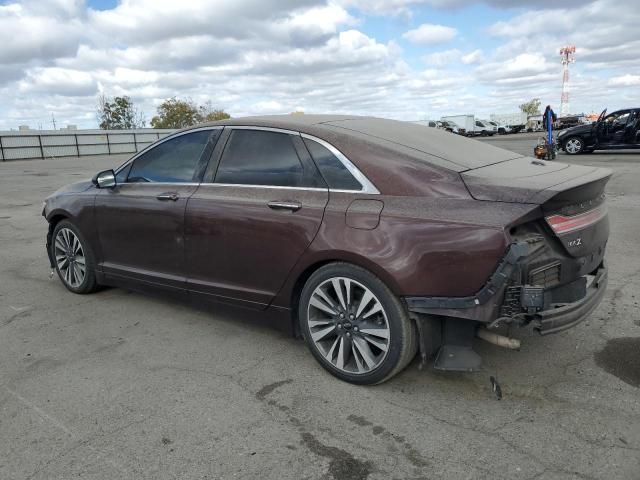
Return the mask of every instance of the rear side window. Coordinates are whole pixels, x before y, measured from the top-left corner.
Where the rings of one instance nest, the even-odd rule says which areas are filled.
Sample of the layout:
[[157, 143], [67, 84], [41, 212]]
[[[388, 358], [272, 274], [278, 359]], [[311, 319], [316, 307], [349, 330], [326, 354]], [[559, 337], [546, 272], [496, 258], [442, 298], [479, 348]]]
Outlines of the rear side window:
[[353, 176], [341, 161], [328, 149], [319, 143], [304, 137], [304, 142], [330, 189], [339, 190], [354, 190], [358, 191], [362, 190], [362, 186]]
[[196, 168], [212, 131], [204, 130], [177, 136], [167, 140], [135, 159], [128, 176], [127, 182], [155, 182], [188, 183], [193, 181]]
[[294, 187], [314, 187], [305, 175], [304, 169], [289, 134], [257, 130], [239, 130], [232, 130], [220, 162], [215, 179], [216, 183]]

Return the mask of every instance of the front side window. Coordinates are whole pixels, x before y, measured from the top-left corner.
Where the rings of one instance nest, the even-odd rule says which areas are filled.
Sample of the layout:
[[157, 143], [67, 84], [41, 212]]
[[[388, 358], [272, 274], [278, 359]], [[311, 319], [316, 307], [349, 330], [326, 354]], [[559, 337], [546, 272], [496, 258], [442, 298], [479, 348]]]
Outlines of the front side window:
[[630, 112], [619, 112], [611, 114], [608, 118], [607, 116], [607, 120], [611, 125], [615, 125], [618, 126], [626, 124], [630, 114]]
[[187, 133], [167, 140], [143, 154], [134, 160], [127, 179], [129, 183], [145, 182], [168, 183], [186, 183], [193, 182], [197, 166], [208, 140], [211, 135], [211, 130], [202, 130], [197, 132]]
[[353, 176], [344, 164], [328, 149], [319, 143], [308, 138], [304, 138], [304, 142], [318, 168], [330, 189], [349, 190], [354, 190], [358, 191], [362, 190], [362, 186]]
[[269, 131], [236, 129], [231, 132], [219, 164], [215, 179], [216, 183], [247, 185], [256, 185], [294, 187], [311, 187], [315, 186], [307, 177], [289, 134]]

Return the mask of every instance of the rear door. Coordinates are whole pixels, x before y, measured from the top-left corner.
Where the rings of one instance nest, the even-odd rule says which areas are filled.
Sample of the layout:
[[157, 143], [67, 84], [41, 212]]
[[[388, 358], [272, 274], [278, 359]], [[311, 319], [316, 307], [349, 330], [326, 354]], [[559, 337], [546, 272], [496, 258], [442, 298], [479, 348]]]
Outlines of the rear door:
[[207, 153], [211, 154], [213, 138], [220, 134], [220, 130], [202, 129], [195, 131], [189, 131], [170, 138], [145, 151], [118, 172], [116, 188], [98, 190], [95, 203], [96, 221], [100, 242], [100, 263], [105, 274], [112, 277], [133, 279], [155, 285], [185, 289], [184, 237], [184, 214], [187, 201], [196, 189], [206, 167]]
[[632, 117], [625, 128], [624, 143], [628, 145], [633, 147], [640, 148], [640, 110], [634, 110], [632, 113]]
[[328, 189], [305, 148], [300, 135], [291, 132], [251, 127], [227, 127], [219, 142], [203, 182], [189, 200], [185, 218], [186, 252], [189, 290], [206, 298], [260, 308], [269, 304], [281, 287], [292, 268], [314, 238], [321, 224], [328, 197]]

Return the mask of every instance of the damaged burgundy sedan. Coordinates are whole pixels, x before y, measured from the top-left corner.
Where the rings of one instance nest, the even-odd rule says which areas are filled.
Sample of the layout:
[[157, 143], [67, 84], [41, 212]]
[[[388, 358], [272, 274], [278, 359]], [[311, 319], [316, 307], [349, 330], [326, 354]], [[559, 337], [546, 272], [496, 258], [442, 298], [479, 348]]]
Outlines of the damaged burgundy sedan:
[[400, 371], [420, 352], [422, 360], [435, 355], [434, 368], [449, 370], [474, 370], [481, 363], [471, 344], [476, 336], [504, 346], [517, 346], [518, 341], [499, 334], [504, 326], [530, 327], [544, 335], [567, 329], [584, 319], [601, 301], [608, 281], [604, 258], [609, 229], [603, 190], [611, 172], [603, 169], [540, 161], [468, 139], [409, 123], [367, 117], [302, 115], [232, 119], [180, 131], [153, 144], [115, 170], [102, 171], [91, 181], [72, 184], [47, 199], [43, 213], [49, 223], [46, 252], [64, 285], [74, 293], [90, 293], [101, 285], [160, 290], [189, 298], [243, 306], [287, 319], [325, 370], [346, 381], [362, 384], [381, 383]]

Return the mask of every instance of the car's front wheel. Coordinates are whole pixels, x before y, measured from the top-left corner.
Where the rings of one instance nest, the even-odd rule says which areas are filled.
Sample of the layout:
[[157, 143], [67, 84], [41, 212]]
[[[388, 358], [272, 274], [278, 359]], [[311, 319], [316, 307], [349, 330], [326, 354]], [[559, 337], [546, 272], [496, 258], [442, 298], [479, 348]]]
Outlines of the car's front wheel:
[[98, 286], [95, 275], [95, 263], [93, 253], [88, 243], [77, 227], [68, 220], [62, 220], [55, 226], [51, 248], [56, 270], [61, 281], [68, 290], [78, 294], [90, 293], [96, 290]]
[[338, 378], [356, 384], [375, 384], [383, 382], [401, 371], [415, 356], [417, 348], [416, 332], [403, 305], [381, 280], [365, 269], [346, 263], [332, 263], [317, 270], [306, 282], [300, 298], [299, 315], [301, 330], [309, 348], [314, 356], [323, 367]]
[[564, 142], [563, 148], [567, 154], [571, 155], [575, 155], [583, 152], [585, 145], [583, 140], [578, 137], [571, 137]]

